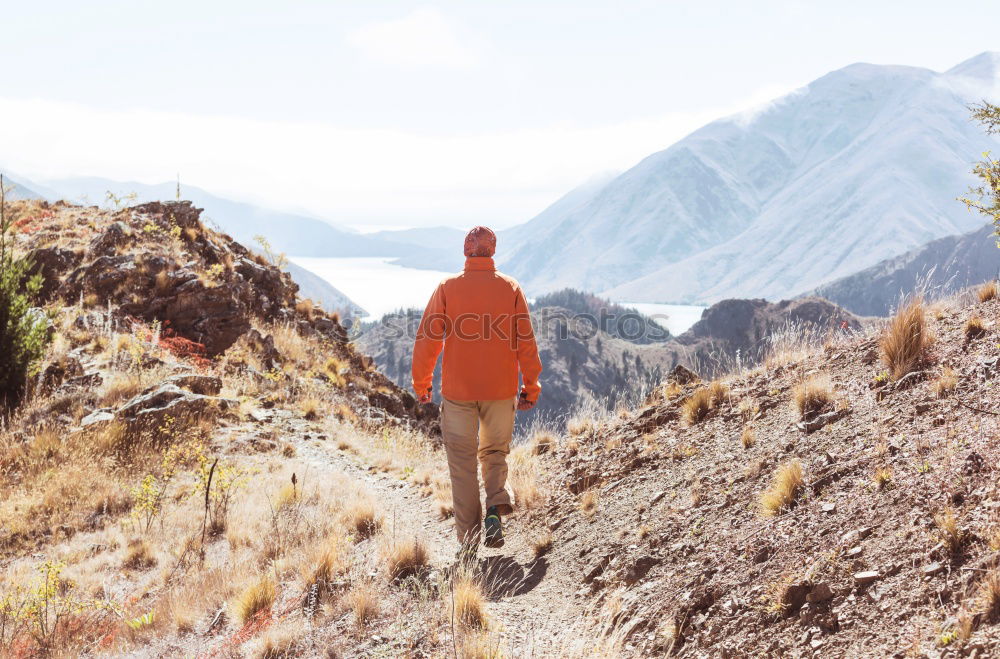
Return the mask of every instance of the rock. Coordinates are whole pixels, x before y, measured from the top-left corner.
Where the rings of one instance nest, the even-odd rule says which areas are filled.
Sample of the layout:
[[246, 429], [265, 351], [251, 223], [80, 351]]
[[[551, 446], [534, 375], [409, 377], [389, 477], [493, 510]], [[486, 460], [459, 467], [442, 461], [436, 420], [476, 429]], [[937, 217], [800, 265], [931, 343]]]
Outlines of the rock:
[[609, 553], [603, 555], [590, 565], [584, 575], [583, 579], [585, 583], [591, 583], [602, 574], [611, 562], [613, 554]]
[[814, 585], [807, 595], [807, 601], [810, 603], [818, 603], [827, 601], [833, 598], [834, 595], [832, 590], [828, 584], [824, 582], [821, 582]]
[[751, 561], [756, 564], [765, 562], [772, 554], [774, 550], [770, 545], [766, 545], [761, 547], [755, 552], [751, 558]]
[[152, 427], [169, 417], [174, 418], [183, 418], [194, 415], [209, 414], [239, 406], [238, 401], [207, 396], [190, 392], [170, 383], [164, 383], [142, 394], [136, 395], [115, 412], [115, 417], [126, 422], [130, 425], [140, 425]]
[[864, 549], [860, 546], [855, 546], [845, 551], [845, 557], [850, 558], [858, 558], [862, 553]]
[[209, 396], [216, 396], [221, 392], [222, 386], [222, 380], [214, 376], [198, 374], [178, 374], [167, 379], [164, 383], [175, 385], [183, 389], [186, 389], [194, 393]]
[[644, 555], [635, 560], [629, 568], [625, 571], [624, 579], [627, 585], [633, 585], [645, 576], [653, 566], [660, 562], [655, 557], [648, 555]]
[[29, 254], [29, 259], [32, 264], [29, 275], [39, 274], [43, 277], [42, 287], [39, 294], [40, 301], [47, 301], [60, 286], [60, 277], [78, 265], [82, 257], [74, 251], [57, 247], [48, 247], [34, 250]]
[[49, 364], [43, 369], [39, 375], [38, 382], [40, 389], [44, 392], [49, 393], [68, 379], [77, 377], [83, 374], [83, 369], [78, 359], [70, 356], [66, 356]]
[[795, 425], [801, 432], [809, 434], [824, 427], [825, 426], [838, 420], [847, 414], [847, 409], [842, 410], [835, 410], [818, 416], [810, 420], [800, 422]]
[[822, 504], [821, 508], [823, 513], [831, 513], [835, 512], [836, 508], [836, 504], [832, 502], [827, 502]]
[[126, 226], [121, 222], [113, 222], [105, 232], [92, 240], [88, 248], [88, 252], [95, 256], [102, 256], [114, 253], [121, 247], [125, 246], [131, 242], [132, 237]]
[[922, 574], [926, 576], [932, 576], [937, 574], [944, 570], [944, 566], [939, 562], [934, 562], [922, 568]]
[[841, 543], [845, 545], [853, 545], [871, 535], [872, 530], [869, 526], [864, 528], [854, 529], [843, 534], [841, 538]]
[[685, 385], [700, 380], [699, 376], [691, 370], [680, 364], [678, 364], [670, 373], [667, 379], [672, 380], [681, 385]]
[[869, 584], [879, 579], [881, 575], [878, 571], [867, 571], [863, 572], [860, 572], [853, 575], [854, 580], [857, 585], [861, 586]]
[[114, 414], [112, 408], [103, 408], [94, 411], [81, 420], [81, 427], [86, 428], [97, 424], [106, 423], [114, 420]]

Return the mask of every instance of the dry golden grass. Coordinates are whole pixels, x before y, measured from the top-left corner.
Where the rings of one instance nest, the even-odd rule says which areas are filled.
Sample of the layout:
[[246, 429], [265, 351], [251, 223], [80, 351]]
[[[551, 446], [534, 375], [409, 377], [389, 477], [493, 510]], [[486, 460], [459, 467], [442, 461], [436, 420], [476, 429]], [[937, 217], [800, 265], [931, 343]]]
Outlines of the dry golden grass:
[[953, 509], [949, 507], [945, 509], [934, 517], [934, 522], [936, 529], [938, 538], [944, 545], [946, 549], [951, 556], [957, 556], [962, 553], [967, 539], [967, 534], [961, 527]]
[[115, 374], [108, 384], [101, 398], [101, 407], [115, 407], [124, 402], [139, 394], [147, 385], [142, 375], [133, 373], [124, 373], [120, 372]]
[[485, 609], [485, 602], [482, 590], [478, 582], [471, 576], [467, 574], [459, 574], [452, 583], [452, 595], [454, 602], [454, 610], [456, 619], [466, 626], [478, 629], [484, 629], [488, 627], [488, 620]]
[[282, 446], [282, 455], [287, 458], [292, 458], [297, 454], [297, 450], [294, 444], [289, 442], [285, 442]]
[[320, 542], [310, 553], [305, 554], [305, 559], [300, 567], [300, 574], [306, 586], [306, 590], [310, 591], [315, 587], [318, 592], [324, 592], [326, 587], [336, 576], [344, 573], [348, 567], [347, 558], [341, 541], [334, 535]]
[[315, 306], [311, 299], [299, 299], [296, 303], [294, 308], [298, 314], [310, 319], [312, 319]]
[[575, 416], [567, 421], [567, 431], [571, 437], [576, 437], [592, 431], [595, 427], [595, 423], [592, 418], [584, 416]]
[[511, 451], [508, 457], [508, 466], [509, 470], [508, 483], [513, 493], [516, 504], [523, 510], [530, 510], [544, 503], [546, 497], [539, 478], [540, 468], [537, 455], [527, 446], [518, 446]]
[[984, 576], [979, 585], [977, 594], [977, 598], [980, 610], [987, 619], [991, 622], [1000, 621], [1000, 569], [993, 569]]
[[554, 433], [546, 430], [541, 430], [534, 433], [528, 443], [533, 454], [536, 455], [541, 455], [552, 452], [557, 444], [557, 438]]
[[534, 557], [539, 558], [550, 551], [554, 543], [554, 538], [551, 531], [546, 530], [532, 539], [531, 544]]
[[374, 506], [370, 501], [363, 499], [357, 500], [345, 510], [346, 523], [348, 527], [358, 540], [368, 539], [378, 533], [382, 526], [382, 521], [377, 515]]
[[978, 291], [978, 298], [981, 303], [996, 299], [998, 296], [998, 284], [996, 280], [992, 280], [983, 284]]
[[964, 333], [967, 339], [971, 340], [983, 336], [986, 332], [986, 327], [981, 317], [977, 315], [969, 318], [964, 325]]
[[276, 599], [276, 586], [272, 577], [264, 576], [244, 590], [234, 603], [234, 615], [242, 624], [246, 624], [260, 614], [271, 609]]
[[773, 475], [771, 486], [760, 497], [761, 512], [765, 516], [776, 516], [793, 505], [804, 484], [802, 464], [796, 459], [780, 466]]
[[890, 321], [878, 342], [882, 361], [889, 371], [891, 378], [897, 380], [916, 369], [923, 357], [925, 351], [932, 341], [922, 300], [915, 299], [898, 311]]
[[795, 407], [801, 419], [808, 419], [820, 413], [833, 402], [834, 395], [829, 375], [816, 375], [794, 386], [792, 393], [792, 399]]
[[741, 443], [744, 449], [752, 448], [756, 443], [756, 434], [754, 428], [750, 425], [745, 425], [741, 433]]
[[936, 396], [940, 398], [948, 396], [956, 389], [958, 382], [957, 373], [949, 366], [944, 366], [939, 377], [934, 381], [933, 388]]
[[503, 659], [503, 653], [500, 647], [502, 639], [498, 637], [494, 638], [487, 632], [469, 633], [464, 634], [456, 650], [459, 659]]
[[323, 405], [320, 401], [315, 398], [308, 398], [300, 402], [299, 407], [305, 420], [315, 420], [321, 417]]
[[588, 490], [581, 495], [579, 502], [579, 507], [582, 512], [591, 517], [596, 511], [599, 498], [599, 493], [595, 490]]
[[345, 602], [353, 614], [355, 624], [361, 630], [372, 622], [379, 615], [380, 605], [379, 595], [374, 586], [368, 582], [362, 582], [353, 586], [345, 596]]
[[128, 544], [122, 564], [125, 568], [130, 569], [145, 570], [153, 567], [158, 563], [149, 542], [144, 539], [133, 539]]
[[892, 481], [893, 473], [891, 468], [885, 466], [876, 468], [873, 477], [873, 479], [878, 489], [884, 489], [888, 487]]
[[429, 563], [429, 555], [426, 546], [415, 537], [412, 541], [406, 541], [394, 544], [386, 544], [381, 551], [390, 579], [398, 580], [417, 575], [426, 570]]
[[690, 425], [695, 425], [707, 417], [713, 406], [712, 402], [713, 398], [711, 390], [707, 387], [703, 387], [698, 389], [681, 403], [681, 412], [683, 420]]

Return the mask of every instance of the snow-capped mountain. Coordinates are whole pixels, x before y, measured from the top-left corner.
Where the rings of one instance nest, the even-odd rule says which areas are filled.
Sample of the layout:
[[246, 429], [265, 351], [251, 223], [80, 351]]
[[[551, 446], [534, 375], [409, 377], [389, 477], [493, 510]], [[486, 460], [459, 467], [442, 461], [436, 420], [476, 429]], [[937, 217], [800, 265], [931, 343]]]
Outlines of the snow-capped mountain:
[[597, 188], [588, 198], [541, 215], [509, 232], [515, 249], [500, 262], [534, 294], [567, 286], [605, 292], [614, 299], [651, 302], [712, 302], [729, 297], [792, 297], [943, 236], [970, 231], [983, 222], [955, 200], [972, 181], [970, 165], [985, 150], [1000, 146], [969, 119], [968, 105], [1000, 92], [1000, 54], [986, 52], [943, 73], [914, 67], [855, 64], [828, 74], [805, 87], [753, 111], [715, 121]]

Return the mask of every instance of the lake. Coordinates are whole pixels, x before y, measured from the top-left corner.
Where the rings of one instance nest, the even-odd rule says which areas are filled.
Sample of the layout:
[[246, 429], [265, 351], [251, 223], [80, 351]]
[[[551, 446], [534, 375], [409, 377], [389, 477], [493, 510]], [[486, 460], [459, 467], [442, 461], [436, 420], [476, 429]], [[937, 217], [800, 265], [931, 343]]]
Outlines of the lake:
[[[393, 264], [390, 257], [330, 258], [299, 257], [290, 257], [291, 261], [321, 277], [365, 309], [370, 314], [365, 320], [377, 320], [386, 314], [401, 308], [414, 308], [423, 309], [437, 284], [445, 277], [454, 273], [403, 267]], [[699, 306], [619, 302], [624, 305], [634, 307], [643, 314], [654, 316], [655, 321], [677, 336], [699, 320], [704, 307]]]

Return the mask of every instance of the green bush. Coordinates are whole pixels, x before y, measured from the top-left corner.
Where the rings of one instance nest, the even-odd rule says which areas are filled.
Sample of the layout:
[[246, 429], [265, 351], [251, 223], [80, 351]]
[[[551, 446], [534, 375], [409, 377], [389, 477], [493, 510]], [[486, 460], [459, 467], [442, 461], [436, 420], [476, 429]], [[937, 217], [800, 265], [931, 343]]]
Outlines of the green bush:
[[7, 207], [3, 179], [0, 175], [0, 415], [14, 408], [24, 396], [28, 379], [33, 374], [46, 347], [48, 322], [44, 315], [33, 310], [31, 304], [42, 287], [42, 277], [38, 275], [29, 276], [31, 262], [26, 258], [17, 256], [13, 248], [11, 230], [15, 220]]

